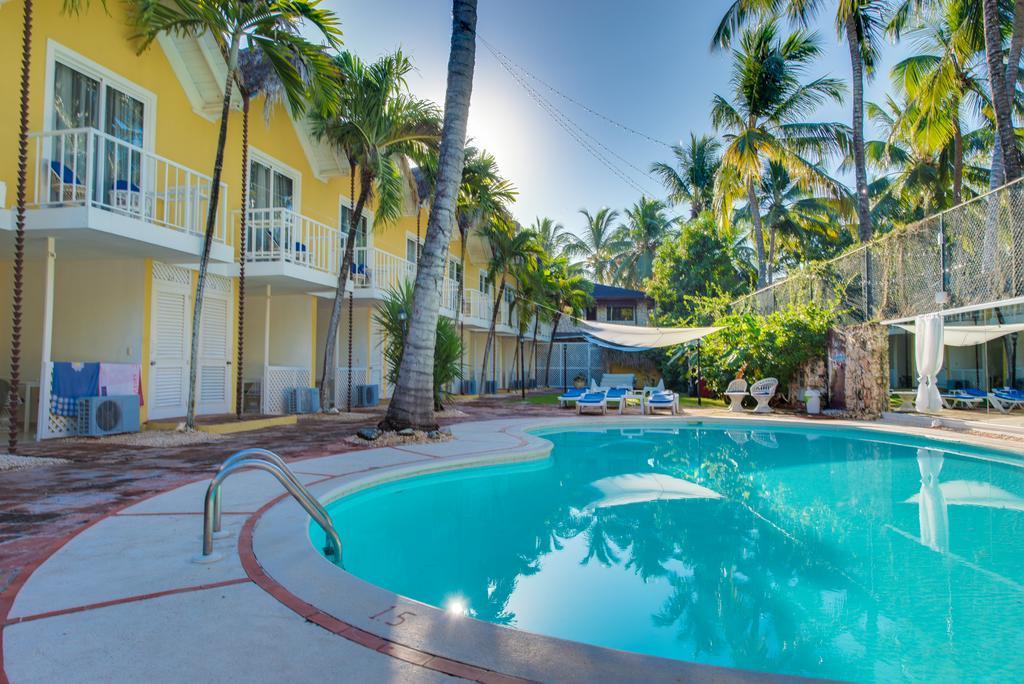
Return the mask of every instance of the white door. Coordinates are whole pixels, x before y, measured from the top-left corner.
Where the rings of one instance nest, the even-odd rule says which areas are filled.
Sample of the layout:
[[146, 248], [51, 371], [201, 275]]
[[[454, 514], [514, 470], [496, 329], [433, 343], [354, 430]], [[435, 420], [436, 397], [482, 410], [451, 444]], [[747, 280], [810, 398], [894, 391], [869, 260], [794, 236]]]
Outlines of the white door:
[[231, 372], [230, 357], [230, 304], [231, 286], [229, 280], [215, 276], [208, 276], [204, 296], [200, 324], [199, 355], [199, 371], [197, 381], [197, 414], [213, 414], [229, 412]]
[[146, 398], [148, 406], [148, 417], [152, 419], [182, 417], [186, 414], [191, 302], [190, 274], [182, 269], [159, 264], [154, 267], [152, 300], [151, 341], [149, 393]]

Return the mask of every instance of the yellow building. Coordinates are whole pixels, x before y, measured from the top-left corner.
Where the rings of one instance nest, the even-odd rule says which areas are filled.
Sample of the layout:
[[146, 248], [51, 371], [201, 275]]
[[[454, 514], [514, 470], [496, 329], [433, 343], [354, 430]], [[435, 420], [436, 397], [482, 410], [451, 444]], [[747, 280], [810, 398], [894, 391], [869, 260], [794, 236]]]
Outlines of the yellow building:
[[[166, 35], [139, 56], [123, 4], [97, 5], [77, 18], [60, 14], [60, 2], [36, 3], [31, 68], [27, 243], [22, 340], [22, 394], [30, 393], [38, 438], [73, 434], [75, 421], [49, 412], [52, 363], [60, 361], [138, 364], [141, 372], [143, 420], [176, 418], [185, 415], [193, 296], [208, 204], [225, 67], [214, 41]], [[342, 156], [312, 136], [309, 125], [277, 105], [266, 119], [262, 100], [252, 102], [249, 133], [249, 201], [245, 255], [239, 253], [241, 216], [241, 113], [233, 108], [201, 325], [197, 412], [204, 415], [233, 412], [238, 359], [239, 263], [245, 261], [244, 382], [247, 411], [283, 413], [289, 389], [315, 386], [322, 373], [323, 353], [351, 199], [350, 172]], [[427, 211], [410, 198], [406, 214], [393, 226], [375, 226], [371, 209], [361, 225], [352, 277], [351, 337], [347, 301], [330, 370], [337, 379], [336, 403], [345, 409], [349, 373], [355, 386], [374, 384], [388, 397], [378, 331], [371, 317], [387, 289], [415, 275], [416, 239], [425, 232]], [[0, 311], [10, 312], [17, 154], [17, 98], [21, 52], [21, 2], [0, 2], [0, 78], [9, 97], [0, 109]], [[486, 242], [475, 236], [468, 239], [465, 284], [466, 375], [477, 379], [494, 294], [481, 291], [480, 269], [490, 255]], [[513, 382], [514, 322], [505, 301], [499, 317], [497, 353], [486, 377], [500, 390]], [[455, 317], [460, 247], [456, 230], [443, 290], [442, 314]], [[10, 366], [10, 320], [0, 327], [0, 378]]]

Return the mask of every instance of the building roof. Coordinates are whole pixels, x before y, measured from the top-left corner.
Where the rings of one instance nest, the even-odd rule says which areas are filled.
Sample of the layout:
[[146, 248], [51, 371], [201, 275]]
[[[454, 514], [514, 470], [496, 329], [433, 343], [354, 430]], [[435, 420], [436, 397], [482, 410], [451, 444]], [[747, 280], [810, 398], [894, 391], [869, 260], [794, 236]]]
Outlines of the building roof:
[[592, 295], [595, 300], [607, 299], [630, 300], [645, 300], [650, 298], [644, 292], [637, 290], [594, 283]]

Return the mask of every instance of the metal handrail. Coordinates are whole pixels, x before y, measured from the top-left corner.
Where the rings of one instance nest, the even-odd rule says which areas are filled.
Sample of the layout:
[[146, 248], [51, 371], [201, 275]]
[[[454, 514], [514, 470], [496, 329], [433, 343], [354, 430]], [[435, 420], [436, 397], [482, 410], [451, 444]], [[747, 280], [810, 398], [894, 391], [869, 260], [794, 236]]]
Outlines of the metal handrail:
[[[265, 460], [281, 468], [297, 488], [305, 491], [304, 487], [281, 457], [272, 451], [261, 448], [247, 448], [233, 454], [220, 465], [218, 473], [226, 469], [239, 461], [247, 459], [254, 460]], [[220, 532], [222, 527], [221, 502], [221, 492], [218, 486], [214, 503], [214, 533]], [[316, 499], [310, 496], [310, 503], [321, 510], [324, 516], [327, 517], [327, 513]]]
[[327, 545], [324, 549], [325, 555], [333, 558], [334, 562], [340, 564], [342, 560], [342, 544], [331, 520], [325, 509], [295, 477], [288, 467], [279, 465], [273, 459], [283, 463], [277, 455], [265, 450], [258, 450], [258, 455], [268, 459], [248, 458], [236, 454], [225, 463], [211, 481], [207, 489], [204, 504], [204, 519], [202, 557], [210, 557], [213, 553], [214, 522], [217, 515], [219, 491], [223, 481], [232, 474], [240, 470], [249, 469], [261, 470], [272, 474], [305, 511], [323, 530], [327, 538]]

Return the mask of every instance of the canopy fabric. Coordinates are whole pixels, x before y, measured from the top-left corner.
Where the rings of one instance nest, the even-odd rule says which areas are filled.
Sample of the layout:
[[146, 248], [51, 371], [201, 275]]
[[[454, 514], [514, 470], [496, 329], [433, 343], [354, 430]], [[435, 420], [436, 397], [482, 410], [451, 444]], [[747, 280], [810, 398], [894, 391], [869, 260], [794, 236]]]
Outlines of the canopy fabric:
[[586, 506], [584, 510], [589, 510], [655, 501], [687, 499], [721, 499], [722, 495], [701, 485], [665, 474], [655, 473], [637, 473], [604, 478], [591, 483], [601, 493], [601, 497]]
[[[944, 344], [948, 346], [965, 347], [979, 345], [1014, 332], [1024, 331], [1024, 323], [1018, 324], [973, 326], [944, 326]], [[911, 333], [916, 333], [916, 326], [912, 324], [899, 324], [898, 327]]]
[[915, 404], [916, 410], [920, 413], [940, 413], [942, 408], [942, 400], [936, 384], [937, 376], [943, 365], [944, 320], [941, 314], [928, 314], [917, 318], [915, 325], [918, 332], [915, 336], [915, 346], [917, 367], [919, 375], [919, 384]]
[[608, 348], [624, 351], [640, 351], [683, 344], [700, 339], [721, 329], [720, 327], [680, 328], [667, 328], [636, 326], [605, 323], [590, 321], [580, 321], [579, 326], [587, 340]]

